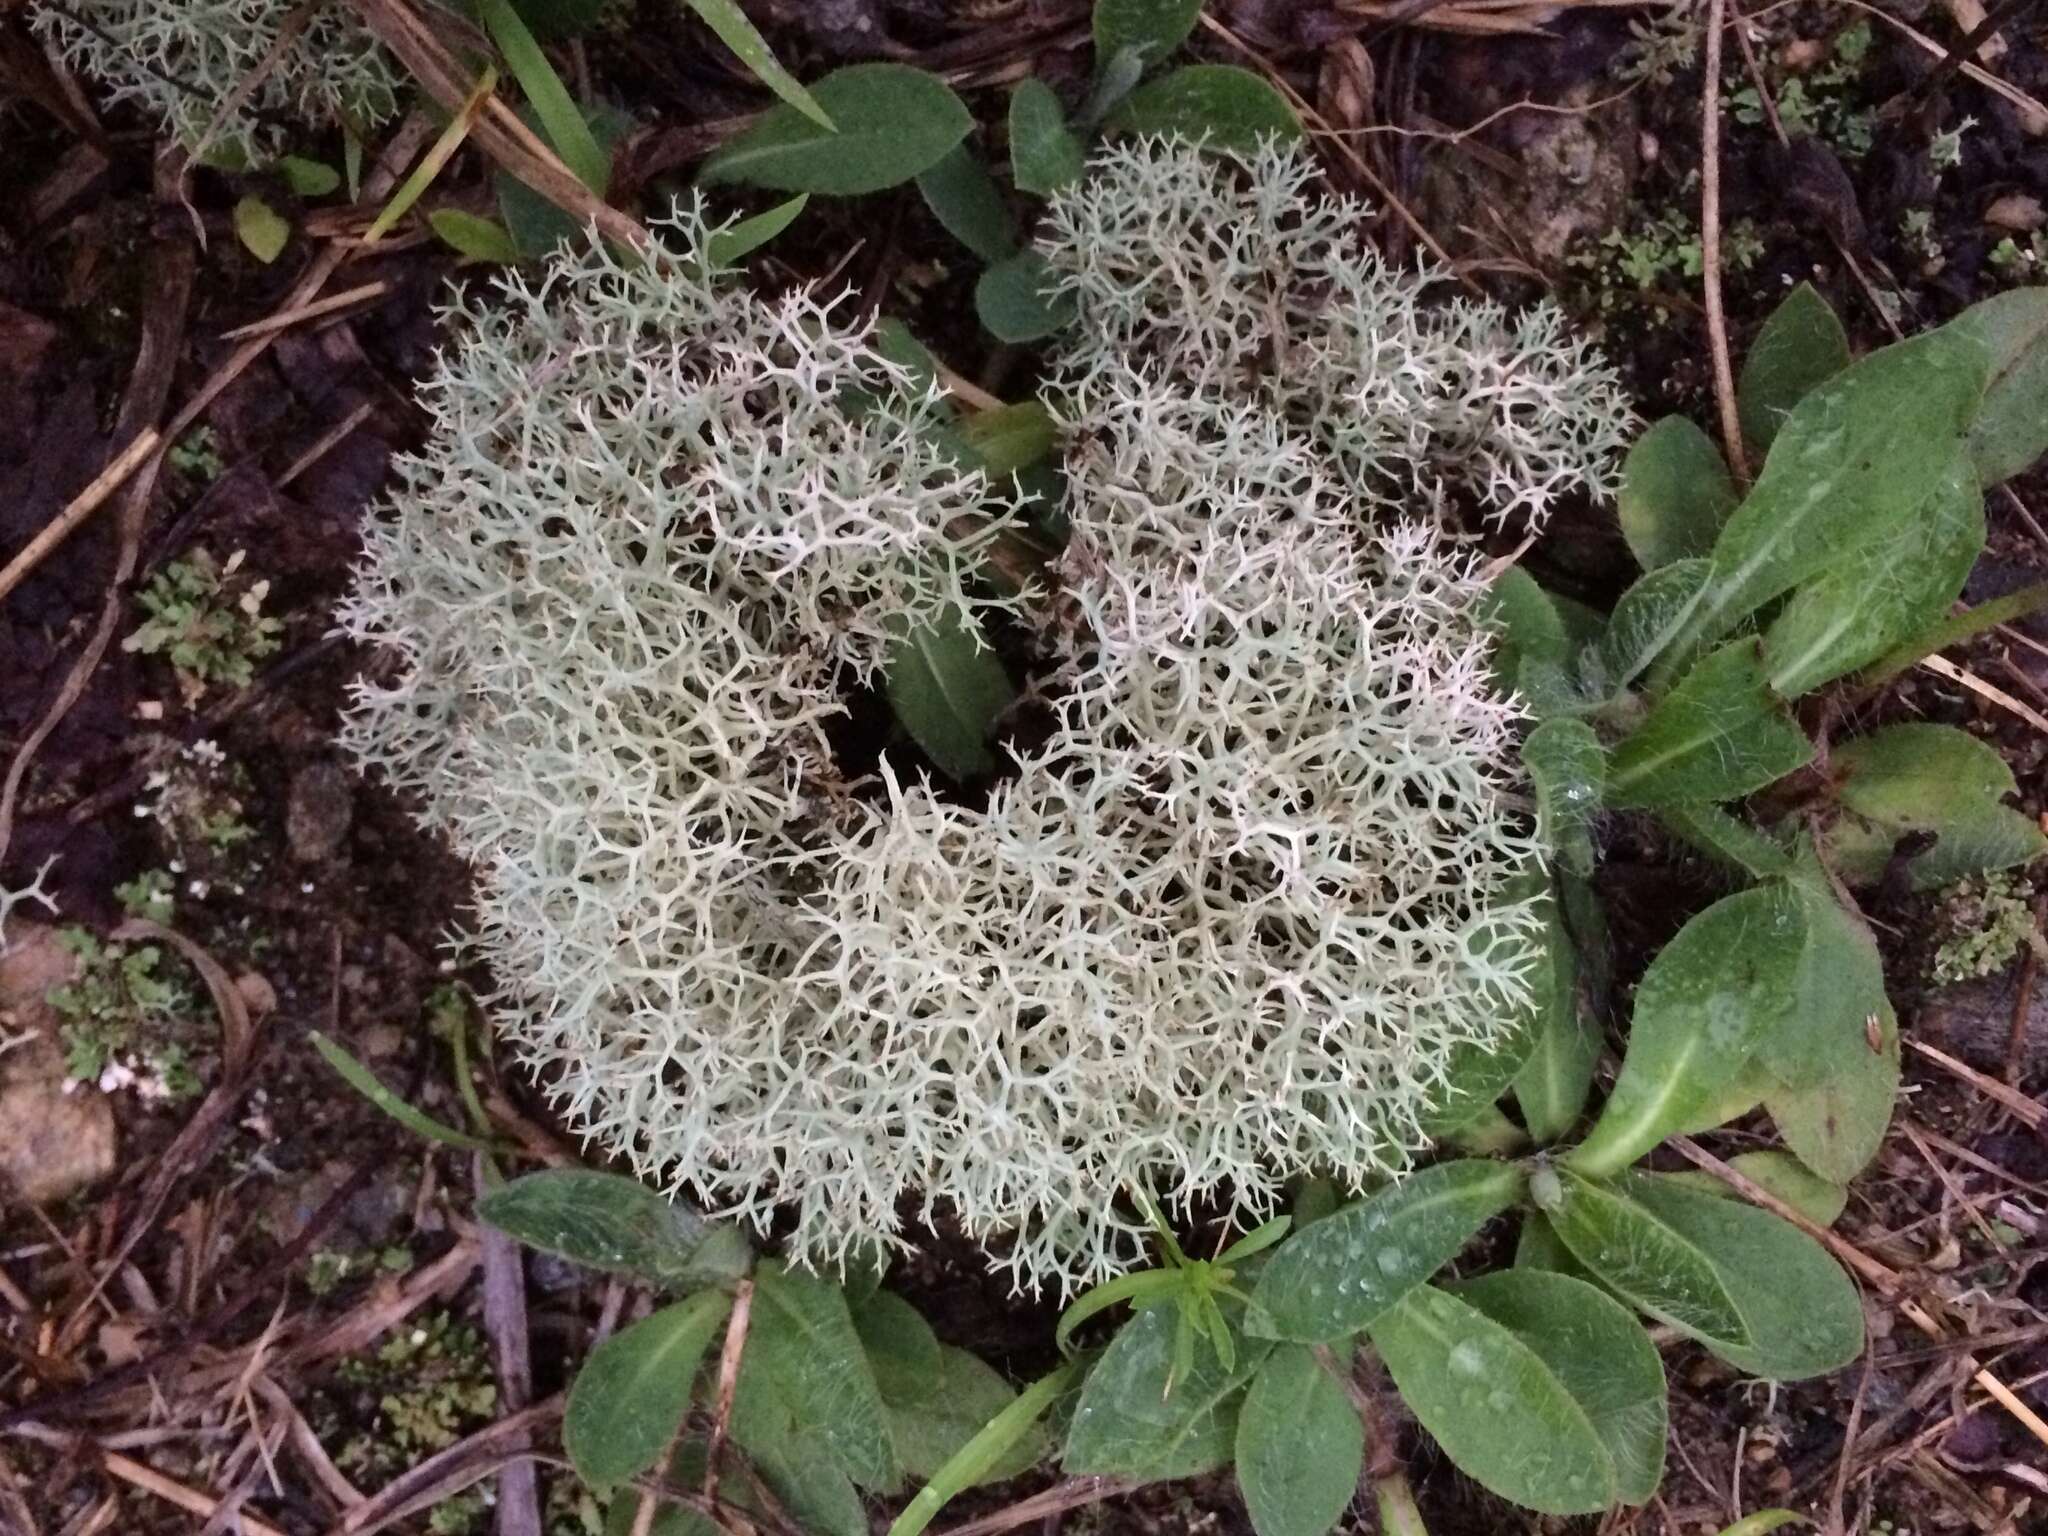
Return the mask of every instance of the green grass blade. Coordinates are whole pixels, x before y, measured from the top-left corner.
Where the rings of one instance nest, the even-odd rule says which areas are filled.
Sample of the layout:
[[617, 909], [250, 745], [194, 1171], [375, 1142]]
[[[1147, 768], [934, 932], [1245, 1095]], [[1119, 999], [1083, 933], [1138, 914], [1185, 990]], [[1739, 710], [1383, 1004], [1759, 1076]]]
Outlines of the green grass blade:
[[421, 1137], [466, 1150], [489, 1152], [498, 1150], [494, 1143], [459, 1131], [424, 1113], [388, 1090], [373, 1074], [342, 1047], [316, 1030], [310, 1037], [315, 1048], [349, 1085], [395, 1121]]
[[487, 65], [461, 108], [380, 212], [363, 237], [364, 246], [375, 244], [415, 205], [465, 139], [476, 117], [495, 88], [498, 76], [494, 67]]
[[581, 110], [533, 36], [507, 0], [478, 0], [478, 13], [540, 121], [547, 140], [569, 168], [600, 200], [605, 196], [610, 176], [610, 159], [597, 142]]
[[828, 131], [837, 131], [835, 124], [805, 88], [778, 61], [765, 40], [733, 0], [683, 0], [691, 8], [761, 83], [785, 102]]
[[887, 1536], [918, 1536], [953, 1497], [974, 1483], [1067, 1391], [1078, 1381], [1084, 1367], [1081, 1361], [1072, 1361], [1032, 1384], [947, 1461], [890, 1526]]

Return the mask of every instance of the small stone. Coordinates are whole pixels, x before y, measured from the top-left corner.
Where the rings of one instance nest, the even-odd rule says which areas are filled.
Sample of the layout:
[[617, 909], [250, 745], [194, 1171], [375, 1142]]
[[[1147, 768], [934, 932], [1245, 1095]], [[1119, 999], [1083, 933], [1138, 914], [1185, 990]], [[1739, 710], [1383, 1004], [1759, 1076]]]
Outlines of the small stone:
[[302, 863], [320, 863], [330, 858], [339, 850], [352, 822], [353, 792], [349, 775], [331, 760], [321, 759], [308, 764], [294, 777], [289, 792], [286, 820], [287, 845], [292, 858]]
[[1996, 198], [1984, 211], [1983, 222], [1991, 227], [2015, 233], [2028, 233], [2041, 228], [2048, 215], [2039, 199], [2025, 193], [2011, 193]]
[[54, 931], [41, 925], [17, 921], [8, 925], [0, 965], [0, 1015], [8, 1018], [7, 1036], [24, 1038], [0, 1056], [0, 1168], [28, 1200], [39, 1204], [60, 1201], [105, 1177], [115, 1166], [116, 1132], [113, 1114], [104, 1096], [89, 1086], [66, 1091], [65, 1059], [59, 1045], [59, 1019], [44, 999], [49, 990], [71, 979], [75, 962], [55, 941]]

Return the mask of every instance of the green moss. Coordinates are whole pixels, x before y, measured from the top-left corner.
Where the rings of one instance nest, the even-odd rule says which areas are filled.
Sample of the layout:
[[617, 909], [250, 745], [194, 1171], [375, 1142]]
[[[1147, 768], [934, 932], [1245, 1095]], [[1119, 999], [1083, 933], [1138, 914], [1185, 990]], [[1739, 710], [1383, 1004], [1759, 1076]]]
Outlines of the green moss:
[[1934, 954], [1929, 976], [1937, 984], [1949, 984], [1995, 974], [2010, 965], [2030, 945], [2039, 943], [2027, 887], [2018, 876], [2008, 872], [1960, 881], [1940, 894], [1936, 930], [1945, 935]]

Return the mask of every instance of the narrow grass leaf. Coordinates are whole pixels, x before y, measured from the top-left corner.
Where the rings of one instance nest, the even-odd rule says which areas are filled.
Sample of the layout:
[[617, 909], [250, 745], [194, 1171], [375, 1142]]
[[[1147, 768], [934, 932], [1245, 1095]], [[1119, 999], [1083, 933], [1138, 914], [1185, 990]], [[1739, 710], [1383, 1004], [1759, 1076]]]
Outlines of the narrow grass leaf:
[[546, 140], [576, 177], [598, 198], [605, 198], [610, 178], [610, 158], [593, 135], [583, 113], [528, 28], [507, 0], [477, 0], [478, 11], [485, 27], [536, 114]]
[[416, 1108], [388, 1089], [344, 1048], [319, 1031], [312, 1031], [309, 1037], [315, 1048], [335, 1071], [356, 1091], [389, 1117], [413, 1133], [426, 1139], [467, 1150], [487, 1152], [499, 1150], [497, 1144], [453, 1128]]
[[1072, 1390], [1086, 1367], [1077, 1360], [1063, 1366], [1027, 1387], [942, 1465], [890, 1526], [887, 1536], [918, 1536], [955, 1495], [995, 1475], [995, 1469], [1011, 1461], [1033, 1439], [1038, 1422], [1057, 1400]]
[[465, 140], [478, 115], [496, 88], [497, 76], [495, 68], [487, 64], [461, 107], [380, 211], [364, 234], [362, 244], [367, 247], [379, 241], [418, 201]]
[[735, 0], [683, 0], [767, 89], [826, 131], [837, 131], [832, 117], [786, 69]]
[[783, 232], [802, 214], [809, 202], [809, 194], [800, 194], [762, 212], [711, 233], [706, 242], [706, 257], [716, 267], [732, 267]]

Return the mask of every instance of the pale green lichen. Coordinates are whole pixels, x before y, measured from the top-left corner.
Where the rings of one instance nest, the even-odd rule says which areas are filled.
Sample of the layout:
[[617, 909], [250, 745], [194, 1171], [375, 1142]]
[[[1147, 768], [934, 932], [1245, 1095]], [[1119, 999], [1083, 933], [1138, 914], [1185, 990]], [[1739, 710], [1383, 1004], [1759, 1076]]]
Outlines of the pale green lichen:
[[[824, 1262], [897, 1240], [908, 1211], [951, 1214], [1026, 1286], [1069, 1289], [1139, 1260], [1144, 1232], [1117, 1197], [1137, 1180], [1178, 1207], [1206, 1199], [1249, 1221], [1309, 1168], [1355, 1184], [1403, 1169], [1455, 1048], [1496, 1038], [1529, 993], [1531, 907], [1506, 895], [1537, 850], [1509, 795], [1515, 708], [1488, 690], [1476, 568], [1436, 525], [1452, 486], [1472, 486], [1495, 515], [1537, 516], [1565, 488], [1605, 486], [1608, 424], [1543, 425], [1574, 400], [1620, 411], [1607, 376], [1554, 338], [1490, 310], [1426, 313], [1409, 278], [1359, 280], [1382, 307], [1325, 334], [1313, 391], [1287, 397], [1231, 369], [1261, 308], [1237, 295], [1193, 294], [1238, 316], [1150, 330], [1156, 295], [1053, 245], [1053, 264], [1081, 287], [1083, 331], [1054, 358], [1056, 407], [1069, 426], [1067, 545], [1056, 589], [1008, 605], [1039, 622], [1049, 726], [976, 805], [881, 767], [876, 793], [844, 780], [824, 728], [877, 673], [894, 629], [953, 603], [989, 608], [975, 571], [1013, 509], [934, 441], [942, 413], [874, 352], [871, 327], [799, 293], [770, 304], [705, 280], [700, 222], [685, 215], [645, 263], [591, 248], [454, 315], [462, 329], [423, 394], [436, 428], [369, 543], [345, 626], [395, 653], [360, 689], [345, 740], [406, 791], [479, 869], [476, 945], [499, 975], [498, 1020], [577, 1126], [669, 1186], [764, 1227], [785, 1212], [795, 1251]], [[1232, 170], [1158, 144], [1095, 167], [1154, 200], [1205, 198], [1212, 177], [1274, 204], [1272, 231], [1336, 214], [1302, 201], [1302, 163], [1277, 151]], [[1103, 227], [1056, 199], [1053, 228]], [[1380, 403], [1397, 390], [1425, 424]]]
[[[294, 0], [77, 0], [65, 6], [31, 5], [28, 18], [36, 31], [56, 47], [68, 65], [98, 82], [111, 101], [135, 104], [189, 149], [196, 146], [222, 105], [268, 56], [297, 5]], [[286, 144], [292, 125], [316, 130], [344, 124], [360, 133], [393, 116], [397, 107], [396, 76], [383, 50], [346, 4], [318, 6], [246, 101], [225, 118], [211, 146], [229, 161], [260, 162]]]
[[2031, 904], [2031, 890], [2017, 874], [2003, 872], [1959, 881], [1939, 895], [1935, 921], [1942, 938], [1934, 954], [1929, 975], [1938, 986], [1992, 975], [2012, 964], [2029, 946], [2041, 947]]

